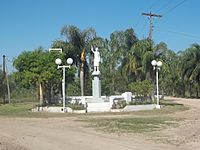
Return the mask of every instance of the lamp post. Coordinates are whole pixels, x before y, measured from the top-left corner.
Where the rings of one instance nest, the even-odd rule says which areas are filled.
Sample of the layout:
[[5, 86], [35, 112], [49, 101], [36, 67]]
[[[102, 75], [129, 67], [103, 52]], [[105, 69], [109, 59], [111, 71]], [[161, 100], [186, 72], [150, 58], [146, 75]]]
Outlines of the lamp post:
[[158, 73], [160, 69], [161, 65], [162, 67], [162, 62], [160, 61], [152, 60], [151, 64], [152, 64], [154, 70], [156, 70], [156, 83], [157, 93], [156, 91], [157, 95], [156, 97], [157, 99], [156, 109], [160, 109], [161, 108], [159, 104], [159, 93], [158, 80]]
[[55, 62], [58, 66], [58, 69], [62, 68], [63, 70], [63, 74], [62, 85], [62, 89], [63, 103], [63, 112], [65, 112], [65, 68], [70, 68], [72, 63], [73, 63], [73, 59], [72, 58], [68, 58], [67, 60], [67, 64], [69, 65], [61, 65], [62, 61], [60, 58], [57, 58], [55, 61]]

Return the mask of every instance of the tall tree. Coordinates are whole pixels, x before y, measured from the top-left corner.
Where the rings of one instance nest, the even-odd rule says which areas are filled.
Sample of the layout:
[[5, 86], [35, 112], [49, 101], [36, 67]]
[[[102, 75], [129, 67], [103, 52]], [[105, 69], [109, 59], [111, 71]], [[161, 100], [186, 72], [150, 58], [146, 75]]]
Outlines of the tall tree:
[[[51, 54], [47, 52], [45, 52], [43, 48], [39, 48], [33, 51], [25, 51], [16, 58], [13, 64], [17, 71], [15, 74], [16, 79], [22, 85], [20, 86], [28, 88], [31, 87], [38, 87], [38, 88], [40, 92], [40, 104], [43, 104], [43, 91], [45, 94], [47, 99], [49, 94], [48, 90], [50, 86], [51, 87], [58, 85], [61, 80], [61, 72], [60, 68], [58, 71], [56, 64], [55, 63], [55, 59], [57, 54]], [[74, 76], [74, 73], [70, 72], [67, 72], [67, 76], [70, 77], [70, 76]], [[73, 77], [67, 80], [69, 81], [73, 81]]]
[[[131, 28], [129, 28], [124, 31], [120, 31], [114, 32], [111, 34], [110, 42], [110, 46], [112, 50], [113, 55], [112, 60], [114, 63], [116, 70], [117, 68], [116, 75], [117, 73], [116, 80], [117, 82], [115, 83], [119, 83], [119, 75], [121, 76], [120, 78], [123, 79], [125, 86], [116, 86], [119, 87], [124, 87], [124, 91], [126, 91], [128, 87], [127, 85], [130, 81], [130, 77], [131, 79], [133, 74], [132, 71], [135, 69], [136, 65], [136, 61], [132, 56], [133, 52], [131, 48], [138, 40], [133, 29]], [[120, 71], [121, 75], [120, 75], [118, 71]], [[120, 91], [122, 92], [121, 89]], [[123, 85], [122, 83], [121, 85]]]
[[[180, 94], [183, 86], [180, 81], [181, 80], [180, 75], [179, 57], [178, 56], [175, 52], [169, 49], [168, 50], [167, 44], [163, 43], [165, 42], [161, 42], [155, 46], [154, 49], [154, 53], [156, 57], [160, 59], [163, 63], [162, 68], [161, 66], [159, 81], [160, 81], [159, 85], [160, 85], [162, 90], [164, 90], [166, 94], [175, 96], [179, 93]], [[177, 92], [178, 91], [180, 92]]]
[[190, 97], [191, 95], [191, 84], [197, 84], [196, 93], [196, 97], [200, 96], [199, 95], [200, 78], [200, 49], [200, 45], [196, 44], [194, 44], [183, 53], [182, 62], [185, 62], [183, 63], [182, 64], [182, 68], [181, 66], [182, 72], [182, 76], [184, 80], [188, 83], [190, 90]]
[[149, 79], [152, 71], [151, 70], [151, 61], [154, 57], [153, 54], [153, 50], [151, 42], [148, 40], [138, 40], [137, 42], [133, 44], [131, 48], [127, 53], [122, 65], [123, 65], [123, 71], [124, 73], [129, 75], [129, 82], [131, 81], [144, 80], [145, 78]]
[[[96, 33], [94, 29], [93, 28], [89, 28], [85, 30], [81, 31], [80, 29], [75, 26], [71, 25], [72, 26], [64, 26], [61, 30], [61, 35], [63, 35], [66, 39], [66, 41], [58, 41], [54, 42], [53, 47], [59, 46], [64, 49], [63, 50], [65, 54], [65, 57], [72, 57], [76, 64], [76, 65], [79, 69], [80, 82], [81, 90], [81, 94], [82, 96], [85, 95], [84, 92], [84, 85], [85, 85], [84, 81], [86, 74], [87, 76], [88, 68], [88, 62], [86, 61], [86, 57], [87, 55], [90, 51], [90, 42], [96, 38]], [[68, 52], [70, 53], [65, 53]]]

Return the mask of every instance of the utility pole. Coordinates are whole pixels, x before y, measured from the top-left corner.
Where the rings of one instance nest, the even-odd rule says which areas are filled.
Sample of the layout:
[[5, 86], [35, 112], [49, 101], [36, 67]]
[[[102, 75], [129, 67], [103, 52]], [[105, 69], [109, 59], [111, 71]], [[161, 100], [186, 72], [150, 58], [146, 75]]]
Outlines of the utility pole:
[[[11, 99], [10, 90], [9, 82], [8, 71], [7, 65], [5, 65], [6, 69], [6, 77], [7, 91], [8, 99], [9, 105], [11, 103]], [[7, 63], [6, 62], [6, 64], [7, 64]]]
[[149, 17], [150, 21], [149, 30], [149, 34], [148, 39], [152, 40], [152, 35], [153, 27], [152, 18], [155, 17], [159, 17], [159, 18], [163, 16], [156, 14], [152, 14], [151, 12], [149, 13], [142, 13], [142, 15], [147, 16]]
[[6, 81], [6, 77], [5, 64], [5, 55], [3, 55], [3, 104], [5, 104], [6, 100], [5, 101], [6, 91], [5, 83]]

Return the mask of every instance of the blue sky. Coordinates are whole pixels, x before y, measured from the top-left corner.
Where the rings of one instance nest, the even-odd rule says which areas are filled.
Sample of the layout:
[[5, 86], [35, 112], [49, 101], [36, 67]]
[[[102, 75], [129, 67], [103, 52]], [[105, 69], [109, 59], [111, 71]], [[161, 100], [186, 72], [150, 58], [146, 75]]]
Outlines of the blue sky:
[[[200, 0], [119, 0], [0, 0], [0, 56], [5, 55], [10, 59], [19, 55], [23, 50], [32, 50], [40, 46], [48, 49], [53, 41], [59, 38], [61, 38], [60, 33], [61, 28], [65, 25], [74, 25], [83, 30], [89, 27], [93, 27], [99, 36], [106, 38], [108, 38], [111, 33], [117, 30], [124, 30], [131, 27], [135, 30], [137, 36], [141, 39], [147, 37], [149, 28], [149, 21], [147, 17], [140, 15], [144, 12], [149, 13], [149, 12], [161, 14], [163, 17], [159, 19], [153, 19], [154, 26], [153, 39], [156, 43], [163, 41], [167, 44], [169, 48], [175, 51], [183, 50], [189, 47], [193, 43], [200, 43], [200, 21], [199, 17], [200, 13]], [[184, 2], [181, 5], [175, 8], [180, 2]]]

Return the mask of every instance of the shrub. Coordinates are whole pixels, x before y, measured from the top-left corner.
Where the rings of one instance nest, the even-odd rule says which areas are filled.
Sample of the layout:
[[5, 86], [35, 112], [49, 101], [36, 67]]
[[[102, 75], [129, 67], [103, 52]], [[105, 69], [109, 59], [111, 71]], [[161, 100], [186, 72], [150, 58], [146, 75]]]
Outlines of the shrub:
[[73, 110], [85, 110], [85, 106], [81, 103], [76, 103], [72, 104], [67, 104], [67, 107], [69, 107]]
[[144, 99], [144, 100], [151, 95], [152, 91], [153, 91], [153, 87], [151, 83], [149, 82], [151, 81], [145, 80], [143, 81], [133, 82], [129, 84], [129, 88], [133, 94], [134, 92], [136, 96], [137, 99], [137, 97], [139, 98], [144, 97], [140, 100]]
[[125, 107], [127, 105], [125, 100], [118, 100], [118, 101], [113, 103], [112, 108], [113, 109], [121, 109]]

